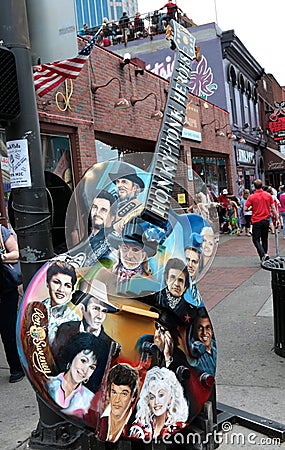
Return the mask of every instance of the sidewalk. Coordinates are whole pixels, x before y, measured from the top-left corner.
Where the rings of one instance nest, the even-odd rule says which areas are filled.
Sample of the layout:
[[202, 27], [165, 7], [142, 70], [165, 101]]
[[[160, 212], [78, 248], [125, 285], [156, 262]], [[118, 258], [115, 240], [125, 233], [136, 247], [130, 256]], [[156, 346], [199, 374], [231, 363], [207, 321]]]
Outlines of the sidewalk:
[[[285, 424], [285, 379], [284, 375], [285, 359], [276, 355], [273, 350], [273, 320], [271, 290], [271, 273], [261, 269], [256, 251], [249, 237], [221, 235], [218, 251], [213, 264], [199, 284], [199, 288], [212, 320], [218, 347], [217, 390], [217, 401], [224, 404]], [[13, 450], [17, 448], [26, 448], [25, 442], [38, 422], [38, 411], [34, 391], [27, 380], [12, 385], [7, 382], [9, 374], [2, 347], [0, 347], [0, 395], [2, 407], [0, 413], [0, 450]], [[285, 448], [285, 443], [280, 446], [272, 443], [261, 444], [261, 439], [267, 439], [267, 436], [257, 434], [256, 443], [248, 442], [246, 437], [244, 445], [231, 443], [231, 434], [227, 433], [224, 438], [219, 450], [235, 448], [251, 449], [257, 445], [263, 449]], [[239, 432], [247, 436], [251, 433], [251, 430], [234, 425], [232, 432]], [[270, 255], [275, 256], [274, 235], [270, 236]], [[285, 242], [280, 235], [279, 243], [281, 255], [285, 256]]]

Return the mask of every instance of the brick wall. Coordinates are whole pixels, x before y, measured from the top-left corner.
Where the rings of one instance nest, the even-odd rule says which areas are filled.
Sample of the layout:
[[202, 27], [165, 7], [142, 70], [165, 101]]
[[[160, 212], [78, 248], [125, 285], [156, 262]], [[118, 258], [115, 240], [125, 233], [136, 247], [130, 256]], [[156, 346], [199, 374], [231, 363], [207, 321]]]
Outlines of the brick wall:
[[[41, 125], [46, 128], [50, 125], [55, 124], [62, 127], [72, 127], [75, 134], [73, 157], [79, 177], [96, 161], [95, 137], [113, 146], [123, 146], [134, 151], [140, 151], [153, 152], [160, 127], [160, 121], [153, 120], [150, 116], [155, 107], [155, 98], [152, 96], [125, 110], [114, 110], [114, 103], [119, 99], [119, 84], [117, 80], [113, 80], [108, 86], [98, 89], [94, 95], [91, 91], [90, 85], [98, 86], [105, 84], [113, 77], [120, 79], [122, 96], [128, 99], [132, 98], [142, 98], [151, 92], [155, 92], [158, 99], [158, 108], [164, 108], [168, 86], [166, 81], [155, 75], [145, 71], [144, 75], [135, 75], [135, 64], [131, 63], [121, 68], [120, 63], [122, 58], [108, 50], [96, 46], [77, 79], [73, 83], [73, 91], [71, 96], [71, 90], [70, 81], [68, 85], [68, 93], [66, 93], [64, 84], [43, 97], [37, 99]], [[229, 174], [228, 180], [232, 178], [232, 161], [231, 142], [225, 137], [217, 137], [215, 131], [217, 121], [203, 128], [202, 133], [202, 142], [183, 140], [184, 148], [190, 151], [201, 152], [205, 155], [216, 154], [227, 157]], [[208, 123], [216, 119], [220, 122], [221, 127], [230, 122], [227, 112], [209, 103], [207, 110], [203, 106], [204, 102], [191, 94], [189, 99], [199, 106], [201, 122]], [[67, 105], [62, 101], [70, 95], [68, 108], [64, 111], [60, 111], [58, 107], [62, 108]], [[56, 94], [59, 90], [64, 95], [58, 95], [56, 103]], [[80, 38], [80, 47], [85, 44]]]

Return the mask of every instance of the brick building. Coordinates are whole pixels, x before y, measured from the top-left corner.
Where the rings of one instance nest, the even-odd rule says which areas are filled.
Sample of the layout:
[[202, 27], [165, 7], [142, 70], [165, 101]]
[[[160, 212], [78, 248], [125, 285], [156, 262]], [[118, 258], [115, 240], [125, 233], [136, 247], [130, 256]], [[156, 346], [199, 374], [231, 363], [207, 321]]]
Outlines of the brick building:
[[[42, 97], [37, 97], [37, 101], [40, 125], [44, 166], [49, 189], [53, 190], [54, 184], [67, 185], [72, 191], [88, 168], [98, 161], [114, 158], [119, 158], [146, 169], [151, 161], [158, 135], [161, 122], [150, 117], [155, 108], [164, 110], [168, 88], [168, 82], [162, 78], [147, 71], [137, 70], [139, 61], [132, 61], [128, 64], [123, 65], [123, 58], [106, 49], [96, 46], [77, 79], [72, 83], [68, 81]], [[187, 106], [189, 125], [181, 144], [181, 161], [187, 165], [177, 172], [177, 185], [174, 195], [186, 191], [185, 202], [180, 205], [185, 209], [191, 201], [186, 192], [194, 193], [192, 167], [201, 175], [203, 171], [207, 170], [206, 182], [216, 195], [224, 186], [233, 191], [234, 175], [230, 138], [219, 130], [227, 131], [229, 116], [226, 111], [191, 94]], [[120, 97], [138, 99], [146, 98], [125, 109], [118, 109], [113, 106]], [[9, 176], [1, 171], [7, 183], [5, 190], [9, 191]], [[59, 202], [61, 213], [67, 206]], [[80, 38], [79, 45], [85, 45], [84, 39]], [[1, 140], [5, 142], [5, 135], [3, 130]], [[2, 147], [2, 160], [6, 158]], [[55, 199], [57, 194], [54, 188]]]

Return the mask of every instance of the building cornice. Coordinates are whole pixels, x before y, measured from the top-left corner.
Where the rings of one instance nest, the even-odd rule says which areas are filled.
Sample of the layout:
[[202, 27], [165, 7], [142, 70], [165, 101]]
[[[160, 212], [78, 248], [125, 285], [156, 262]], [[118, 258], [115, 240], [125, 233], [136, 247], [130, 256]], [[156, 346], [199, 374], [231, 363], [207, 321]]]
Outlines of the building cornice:
[[251, 54], [237, 36], [235, 35], [234, 30], [230, 30], [222, 32], [221, 41], [223, 58], [228, 60], [242, 72], [246, 76], [255, 82], [261, 78], [265, 74], [264, 70], [261, 66]]

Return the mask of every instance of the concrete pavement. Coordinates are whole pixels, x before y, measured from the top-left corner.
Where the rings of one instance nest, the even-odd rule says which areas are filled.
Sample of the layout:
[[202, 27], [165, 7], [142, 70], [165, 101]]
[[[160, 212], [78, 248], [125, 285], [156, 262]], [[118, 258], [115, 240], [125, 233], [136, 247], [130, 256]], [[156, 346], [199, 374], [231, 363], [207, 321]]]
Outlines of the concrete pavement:
[[[276, 355], [273, 350], [273, 321], [271, 287], [271, 273], [260, 268], [259, 260], [250, 238], [243, 236], [235, 236], [221, 235], [217, 254], [211, 267], [199, 283], [199, 289], [211, 316], [218, 345], [217, 390], [217, 400], [222, 403], [285, 424], [285, 380], [284, 373], [285, 359]], [[8, 383], [9, 372], [1, 346], [0, 349], [0, 396], [1, 400], [0, 421], [0, 450], [26, 449], [26, 443], [31, 432], [35, 428], [38, 418], [38, 411], [34, 391], [26, 379], [13, 385]], [[285, 448], [284, 442], [280, 447], [277, 441], [269, 442], [267, 436], [255, 432], [256, 439], [249, 440], [250, 429], [234, 425], [232, 430], [223, 435], [223, 441], [219, 448], [222, 450], [241, 447], [246, 449], [258, 445], [264, 449]], [[270, 236], [270, 255], [275, 256], [274, 236]], [[245, 436], [243, 441], [236, 442], [234, 434], [238, 432]], [[285, 241], [280, 238], [281, 255], [285, 257]]]

